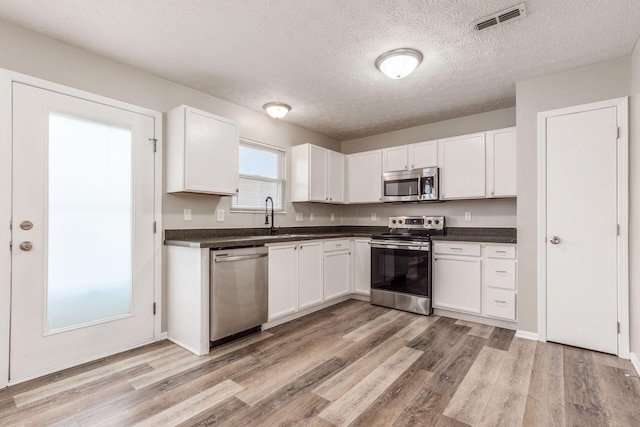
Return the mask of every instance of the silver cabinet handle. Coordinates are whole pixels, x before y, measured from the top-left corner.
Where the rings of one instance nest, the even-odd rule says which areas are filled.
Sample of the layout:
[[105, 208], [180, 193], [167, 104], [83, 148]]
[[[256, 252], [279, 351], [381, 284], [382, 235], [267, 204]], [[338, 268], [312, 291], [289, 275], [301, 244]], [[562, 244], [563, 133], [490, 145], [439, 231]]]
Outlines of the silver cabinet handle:
[[499, 253], [506, 254], [506, 251], [502, 250], [497, 250], [494, 252]]
[[455, 247], [449, 248], [452, 250], [460, 251], [464, 249], [456, 247]]
[[262, 253], [264, 254], [247, 255], [229, 256], [231, 257], [225, 256], [221, 256], [223, 257], [218, 256], [214, 259], [216, 263], [223, 262], [230, 262], [237, 261], [248, 260], [266, 257], [268, 256], [268, 253]]
[[506, 304], [506, 301], [502, 300], [493, 300], [497, 303]]
[[508, 272], [504, 270], [495, 270], [496, 273], [501, 273], [505, 274]]
[[33, 243], [29, 241], [25, 241], [21, 243], [20, 244], [19, 246], [22, 251], [30, 251], [33, 247]]
[[557, 236], [552, 236], [550, 240], [550, 243], [556, 245], [560, 243], [561, 241], [561, 239]]

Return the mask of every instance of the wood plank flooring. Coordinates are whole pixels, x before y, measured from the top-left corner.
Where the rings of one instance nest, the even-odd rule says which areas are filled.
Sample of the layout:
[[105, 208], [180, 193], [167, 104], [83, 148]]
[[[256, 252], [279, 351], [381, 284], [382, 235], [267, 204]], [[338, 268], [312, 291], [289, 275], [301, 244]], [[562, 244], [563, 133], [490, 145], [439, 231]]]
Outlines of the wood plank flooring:
[[207, 356], [197, 357], [167, 340], [21, 384], [0, 391], [0, 426], [124, 426], [133, 425], [156, 426], [469, 426], [640, 426], [640, 383], [630, 363], [612, 356], [550, 343], [538, 343], [515, 338], [513, 331], [437, 316], [426, 317], [370, 305], [360, 301], [351, 300], [215, 349]]

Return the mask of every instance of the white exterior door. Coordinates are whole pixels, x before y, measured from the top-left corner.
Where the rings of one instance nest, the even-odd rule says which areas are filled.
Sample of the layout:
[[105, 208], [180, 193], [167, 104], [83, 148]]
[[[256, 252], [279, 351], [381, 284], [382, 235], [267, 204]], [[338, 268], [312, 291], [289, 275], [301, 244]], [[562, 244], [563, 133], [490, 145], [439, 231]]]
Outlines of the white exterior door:
[[617, 143], [618, 111], [615, 105], [607, 108], [589, 109], [546, 118], [546, 249], [546, 340], [609, 353], [618, 354], [618, 237], [617, 233], [618, 215], [618, 147]]
[[10, 366], [10, 381], [17, 382], [81, 363], [152, 341], [154, 336], [153, 302], [154, 298], [154, 148], [154, 117], [14, 82], [13, 87], [13, 228]]

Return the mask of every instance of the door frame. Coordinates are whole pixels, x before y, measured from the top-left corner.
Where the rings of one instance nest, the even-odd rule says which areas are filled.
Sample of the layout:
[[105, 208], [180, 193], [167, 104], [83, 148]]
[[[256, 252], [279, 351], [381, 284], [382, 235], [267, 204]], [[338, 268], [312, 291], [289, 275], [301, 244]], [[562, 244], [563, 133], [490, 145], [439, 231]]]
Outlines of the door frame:
[[[12, 212], [12, 83], [18, 82], [67, 95], [145, 115], [154, 118], [154, 129], [157, 146], [154, 163], [154, 214], [157, 231], [154, 236], [154, 276], [153, 280], [154, 298], [157, 307], [154, 325], [153, 342], [162, 339], [161, 327], [163, 302], [162, 297], [162, 212], [163, 154], [162, 113], [109, 98], [5, 69], [0, 68], [0, 123], [8, 125], [0, 127], [0, 389], [15, 383], [9, 381], [9, 373], [11, 302], [11, 252], [9, 245], [11, 238], [10, 224]], [[100, 354], [97, 358], [107, 356]]]
[[546, 211], [546, 173], [547, 169], [546, 154], [546, 122], [548, 118], [613, 107], [617, 107], [617, 124], [620, 130], [618, 141], [617, 164], [617, 218], [620, 229], [617, 241], [617, 250], [618, 256], [617, 263], [618, 321], [620, 325], [620, 331], [618, 335], [618, 357], [629, 359], [629, 255], [628, 250], [629, 218], [629, 175], [628, 154], [629, 150], [628, 97], [614, 99], [558, 109], [538, 113], [537, 117], [538, 171], [538, 229], [537, 233], [538, 275], [538, 340], [546, 343], [546, 328], [547, 324], [546, 297], [547, 282], [546, 277], [547, 266], [546, 233], [547, 224]]

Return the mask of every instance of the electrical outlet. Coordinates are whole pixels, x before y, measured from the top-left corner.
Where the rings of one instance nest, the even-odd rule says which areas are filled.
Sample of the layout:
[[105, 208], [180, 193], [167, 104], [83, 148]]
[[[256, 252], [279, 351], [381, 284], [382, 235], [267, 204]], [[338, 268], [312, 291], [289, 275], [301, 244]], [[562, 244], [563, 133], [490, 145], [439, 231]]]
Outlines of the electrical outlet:
[[297, 214], [296, 212], [296, 221], [298, 222], [302, 222], [304, 218], [303, 214], [302, 212], [298, 212]]
[[184, 220], [187, 221], [191, 221], [192, 219], [192, 213], [191, 209], [184, 209]]
[[371, 221], [377, 221], [377, 215], [376, 213], [372, 213], [371, 216]]
[[470, 212], [465, 212], [465, 221], [468, 222], [472, 220], [472, 213]]
[[224, 220], [224, 210], [222, 209], [218, 209], [217, 212], [217, 221], [219, 222], [223, 222]]
[[335, 221], [335, 214], [333, 213], [331, 213], [330, 217], [330, 221], [333, 222]]
[[309, 220], [311, 222], [313, 222], [315, 220], [315, 216], [314, 213], [310, 213]]

